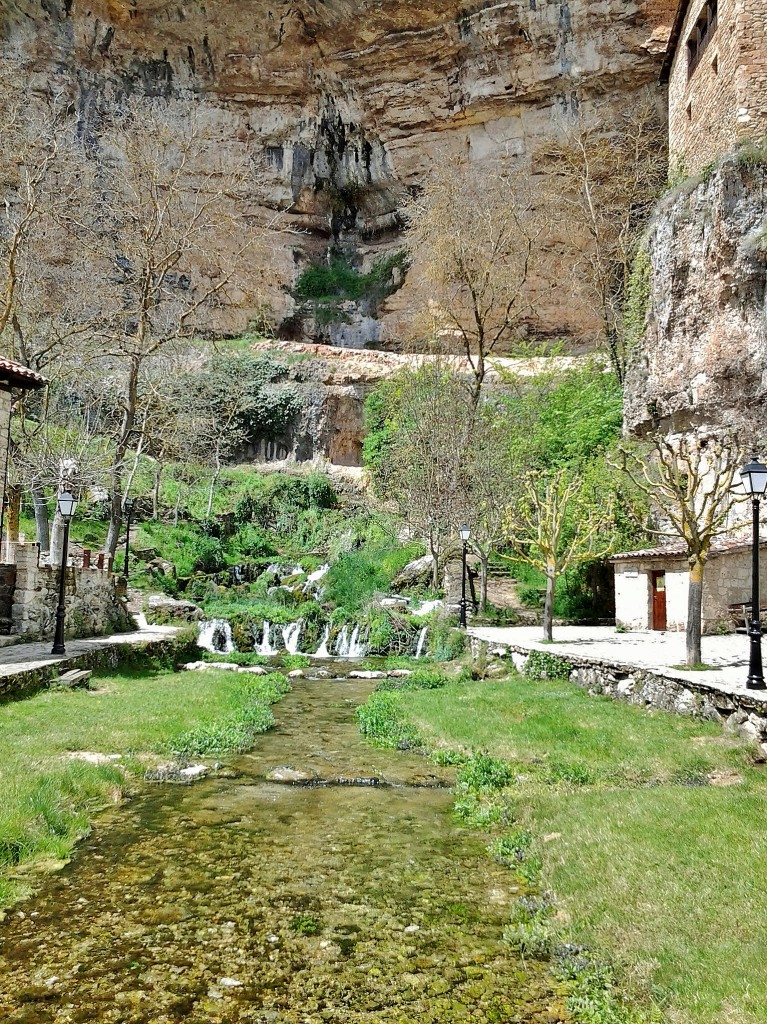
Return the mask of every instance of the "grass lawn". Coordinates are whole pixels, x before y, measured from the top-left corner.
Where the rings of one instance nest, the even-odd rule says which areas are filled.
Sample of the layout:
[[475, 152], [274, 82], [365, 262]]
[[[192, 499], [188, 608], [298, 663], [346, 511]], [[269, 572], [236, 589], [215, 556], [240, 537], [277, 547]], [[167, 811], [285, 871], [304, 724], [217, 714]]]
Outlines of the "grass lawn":
[[[504, 802], [519, 826], [532, 832], [543, 864], [542, 884], [555, 892], [557, 921], [566, 938], [612, 957], [620, 966], [620, 984], [646, 1004], [660, 1006], [671, 1021], [700, 1024], [750, 1024], [767, 1021], [767, 768], [752, 765], [749, 748], [711, 724], [660, 712], [651, 712], [588, 695], [568, 682], [536, 682], [517, 676], [500, 682], [457, 682], [440, 689], [398, 692], [401, 710], [430, 747], [465, 752], [484, 750], [511, 763], [514, 781], [491, 799]], [[707, 785], [709, 775], [734, 785]]]
[[[141, 775], [146, 755], [170, 755], [173, 749], [188, 754], [245, 748], [274, 721], [268, 706], [289, 688], [284, 676], [256, 676], [228, 671], [176, 672], [131, 669], [92, 677], [92, 690], [45, 690], [27, 699], [0, 705], [0, 906], [9, 904], [25, 890], [24, 875], [32, 867], [66, 858], [77, 840], [87, 833], [91, 814], [119, 797], [127, 784], [125, 771]], [[123, 755], [120, 763], [97, 765], [68, 757], [74, 751]]]

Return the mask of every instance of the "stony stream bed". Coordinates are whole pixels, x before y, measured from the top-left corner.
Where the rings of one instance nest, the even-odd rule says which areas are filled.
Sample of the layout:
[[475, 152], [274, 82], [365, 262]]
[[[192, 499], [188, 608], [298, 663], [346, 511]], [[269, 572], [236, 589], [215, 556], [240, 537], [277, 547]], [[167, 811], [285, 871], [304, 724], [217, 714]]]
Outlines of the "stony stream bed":
[[191, 786], [154, 785], [129, 804], [103, 815], [69, 867], [46, 881], [33, 898], [16, 907], [0, 927], [0, 1022], [33, 1024], [94, 1021], [121, 1024], [241, 1024], [292, 1024], [386, 1022], [393, 1024], [551, 1022], [565, 1018], [562, 1003], [541, 965], [518, 961], [500, 941], [517, 890], [515, 877], [488, 858], [482, 837], [458, 827], [451, 817], [450, 776], [418, 756], [370, 748], [357, 733], [353, 711], [367, 696], [373, 683], [356, 680], [305, 680], [275, 709], [278, 724], [252, 754], [227, 761], [227, 772]]

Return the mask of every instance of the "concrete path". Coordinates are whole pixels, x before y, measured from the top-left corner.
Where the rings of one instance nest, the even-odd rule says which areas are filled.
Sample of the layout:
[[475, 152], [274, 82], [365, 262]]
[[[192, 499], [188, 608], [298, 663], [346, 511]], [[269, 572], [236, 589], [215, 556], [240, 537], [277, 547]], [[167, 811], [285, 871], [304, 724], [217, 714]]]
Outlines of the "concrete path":
[[[680, 632], [641, 632], [617, 633], [614, 627], [554, 627], [554, 644], [543, 643], [541, 627], [470, 627], [468, 633], [496, 645], [507, 645], [530, 650], [535, 649], [565, 657], [570, 656], [634, 668], [643, 668], [673, 679], [692, 681], [732, 694], [747, 693], [767, 702], [767, 691], [746, 690], [745, 684], [748, 673], [749, 641], [746, 635], [704, 636], [702, 642], [702, 654], [705, 663], [715, 667], [707, 671], [688, 671], [677, 667], [685, 662], [685, 634]], [[767, 667], [767, 641], [765, 641], [764, 656]]]
[[21, 643], [6, 647], [0, 648], [0, 677], [6, 677], [49, 666], [65, 663], [73, 659], [93, 651], [122, 645], [143, 644], [173, 637], [180, 631], [178, 627], [164, 626], [144, 626], [135, 632], [108, 636], [65, 641], [66, 653], [63, 657], [51, 655], [52, 641], [41, 643]]

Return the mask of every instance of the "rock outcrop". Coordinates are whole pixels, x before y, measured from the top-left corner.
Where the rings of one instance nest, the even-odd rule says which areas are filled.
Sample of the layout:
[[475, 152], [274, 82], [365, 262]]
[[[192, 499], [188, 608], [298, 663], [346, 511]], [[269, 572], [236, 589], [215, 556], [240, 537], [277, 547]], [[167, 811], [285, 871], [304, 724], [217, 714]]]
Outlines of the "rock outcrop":
[[726, 427], [745, 421], [755, 438], [764, 431], [763, 403], [767, 392], [767, 154], [761, 164], [755, 151], [744, 150], [723, 161], [717, 169], [674, 193], [659, 206], [647, 238], [650, 267], [646, 327], [643, 342], [628, 375], [625, 402], [625, 420], [628, 431], [641, 434], [655, 428], [677, 433], [701, 426]]
[[[535, 155], [543, 143], [560, 134], [579, 110], [598, 123], [610, 124], [656, 80], [663, 43], [677, 0], [488, 0], [468, 5], [462, 0], [300, 0], [272, 2], [130, 0], [1, 0], [0, 25], [4, 55], [20, 62], [33, 90], [68, 87], [84, 117], [135, 92], [196, 104], [219, 135], [222, 151], [244, 151], [258, 169], [266, 207], [288, 210], [288, 227], [272, 260], [273, 277], [262, 293], [281, 321], [294, 312], [289, 290], [302, 266], [326, 250], [329, 240], [345, 244], [364, 269], [395, 247], [400, 227], [397, 210], [402, 189], [415, 187], [433, 161], [458, 154], [475, 161], [497, 158], [522, 160], [535, 174]], [[535, 289], [537, 326], [542, 333], [578, 336], [593, 331], [595, 320], [584, 295], [563, 294], [561, 258], [554, 249]], [[408, 317], [408, 284], [378, 313], [384, 345]], [[214, 329], [241, 331], [254, 310], [245, 309]]]

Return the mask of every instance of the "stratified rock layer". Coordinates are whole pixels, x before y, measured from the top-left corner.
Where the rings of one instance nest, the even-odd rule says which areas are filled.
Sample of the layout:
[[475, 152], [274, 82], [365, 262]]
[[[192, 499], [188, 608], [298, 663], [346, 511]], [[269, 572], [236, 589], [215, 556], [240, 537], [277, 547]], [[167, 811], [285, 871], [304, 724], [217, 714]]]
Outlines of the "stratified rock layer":
[[[523, 0], [465, 4], [459, 0], [304, 0], [300, 2], [165, 0], [45, 0], [0, 0], [0, 26], [5, 52], [38, 72], [31, 85], [43, 89], [63, 80], [75, 87], [82, 112], [116, 103], [132, 92], [196, 102], [220, 133], [222, 147], [246, 152], [260, 171], [267, 206], [289, 209], [292, 224], [307, 234], [285, 233], [273, 262], [275, 277], [264, 296], [282, 319], [293, 311], [287, 290], [305, 260], [323, 250], [329, 239], [346, 240], [367, 265], [397, 242], [397, 207], [402, 188], [416, 185], [433, 161], [454, 154], [473, 160], [519, 158], [532, 168], [540, 145], [563, 132], [578, 112], [609, 125], [656, 81], [664, 35], [677, 0]], [[585, 296], [570, 295], [560, 257], [554, 250], [534, 287], [537, 328], [544, 334], [584, 335], [594, 331], [597, 322]], [[384, 342], [403, 327], [411, 299], [407, 284], [382, 312]], [[240, 330], [249, 315], [244, 313], [216, 329]]]
[[745, 155], [726, 160], [715, 173], [670, 197], [658, 210], [648, 236], [651, 271], [646, 333], [627, 380], [625, 415], [627, 429], [638, 434], [657, 427], [667, 431], [685, 431], [698, 426], [727, 427], [745, 422], [755, 438], [764, 431], [763, 403], [767, 389], [767, 169]]

